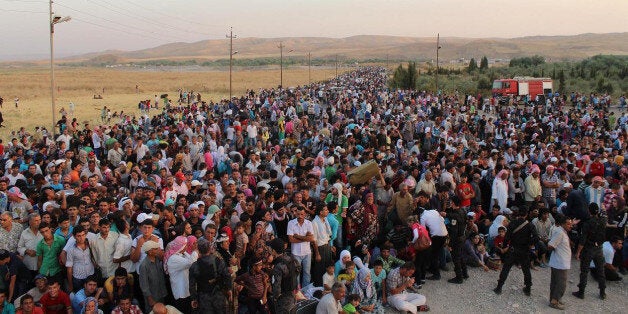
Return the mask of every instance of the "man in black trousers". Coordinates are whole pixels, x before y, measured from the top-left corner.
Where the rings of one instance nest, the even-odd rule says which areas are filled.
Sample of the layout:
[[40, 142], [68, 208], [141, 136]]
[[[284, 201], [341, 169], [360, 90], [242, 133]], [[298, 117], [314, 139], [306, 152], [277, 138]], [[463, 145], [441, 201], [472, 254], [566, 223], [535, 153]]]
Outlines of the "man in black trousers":
[[595, 203], [589, 204], [589, 213], [591, 217], [583, 223], [580, 236], [580, 240], [576, 254], [576, 259], [580, 259], [580, 275], [579, 290], [571, 294], [581, 299], [584, 299], [584, 293], [587, 283], [587, 278], [591, 262], [592, 260], [595, 265], [595, 276], [598, 282], [599, 288], [599, 296], [602, 300], [606, 298], [605, 290], [606, 286], [606, 282], [604, 270], [604, 266], [605, 262], [602, 249], [605, 238], [605, 230], [607, 222], [606, 218], [599, 215], [599, 206]]
[[511, 268], [515, 264], [520, 264], [524, 277], [524, 287], [523, 291], [525, 295], [530, 296], [532, 283], [530, 269], [531, 265], [530, 256], [530, 247], [540, 240], [535, 227], [526, 220], [527, 212], [525, 208], [521, 208], [516, 213], [516, 218], [510, 224], [503, 243], [511, 243], [510, 248], [506, 254], [504, 260], [504, 264], [500, 274], [497, 287], [493, 291], [497, 294], [502, 294], [502, 288]]

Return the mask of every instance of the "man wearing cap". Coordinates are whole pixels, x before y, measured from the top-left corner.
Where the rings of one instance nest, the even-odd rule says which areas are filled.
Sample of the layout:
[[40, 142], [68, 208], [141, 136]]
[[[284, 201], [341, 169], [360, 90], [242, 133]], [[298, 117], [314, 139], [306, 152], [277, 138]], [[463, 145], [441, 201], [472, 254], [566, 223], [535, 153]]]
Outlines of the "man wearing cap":
[[240, 292], [244, 299], [241, 305], [242, 306], [247, 308], [249, 313], [263, 313], [267, 312], [268, 306], [267, 294], [269, 289], [269, 280], [268, 275], [263, 271], [263, 260], [260, 258], [254, 257], [251, 263], [251, 267], [249, 271], [237, 277], [234, 282], [238, 284], [237, 287], [238, 291], [244, 290], [244, 293]]
[[168, 294], [165, 275], [164, 273], [163, 262], [160, 257], [163, 253], [158, 242], [152, 241], [147, 241], [142, 244], [141, 250], [147, 256], [140, 264], [138, 268], [139, 278], [139, 282], [145, 301], [145, 308], [148, 313], [156, 303], [163, 302]]
[[172, 186], [173, 190], [179, 195], [184, 195], [185, 197], [188, 193], [188, 186], [187, 186], [185, 174], [180, 171], [175, 174], [175, 179]]
[[27, 197], [18, 187], [13, 187], [8, 190], [7, 196], [8, 195], [9, 204], [8, 211], [12, 214], [12, 218], [21, 223], [26, 223], [28, 214], [33, 211], [32, 205], [28, 202]]
[[23, 296], [27, 294], [31, 296], [34, 302], [35, 303], [39, 304], [39, 301], [44, 294], [48, 291], [47, 278], [43, 275], [37, 274], [33, 279], [35, 286], [22, 295], [16, 297], [14, 301], [14, 306], [18, 309], [21, 305], [21, 300]]
[[232, 277], [224, 260], [218, 256], [212, 248], [212, 243], [201, 238], [198, 242], [198, 248], [200, 255], [199, 259], [191, 265], [189, 272], [189, 286], [191, 298], [191, 305], [193, 309], [197, 309], [199, 313], [226, 313], [227, 303], [233, 296], [232, 293]]

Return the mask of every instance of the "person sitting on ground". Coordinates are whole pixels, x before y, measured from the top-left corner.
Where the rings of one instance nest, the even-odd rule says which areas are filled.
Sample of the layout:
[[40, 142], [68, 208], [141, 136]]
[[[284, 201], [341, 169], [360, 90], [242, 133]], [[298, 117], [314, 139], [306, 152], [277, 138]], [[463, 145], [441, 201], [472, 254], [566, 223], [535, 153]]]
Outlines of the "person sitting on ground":
[[429, 311], [429, 307], [426, 304], [426, 297], [417, 293], [410, 293], [405, 290], [412, 288], [415, 282], [413, 276], [415, 269], [414, 262], [407, 262], [399, 267], [394, 269], [389, 273], [386, 284], [388, 291], [388, 303], [394, 308], [400, 311], [405, 311], [414, 314], [420, 311], [420, 312]]
[[44, 314], [43, 309], [40, 307], [35, 305], [35, 302], [32, 296], [28, 294], [25, 294], [19, 299], [20, 305], [19, 309], [14, 313], [19, 314]]
[[485, 271], [490, 270], [484, 262], [484, 255], [479, 252], [479, 246], [482, 246], [481, 241], [480, 235], [476, 233], [471, 233], [468, 237], [463, 247], [462, 256], [463, 262], [467, 265], [473, 267], [482, 267]]

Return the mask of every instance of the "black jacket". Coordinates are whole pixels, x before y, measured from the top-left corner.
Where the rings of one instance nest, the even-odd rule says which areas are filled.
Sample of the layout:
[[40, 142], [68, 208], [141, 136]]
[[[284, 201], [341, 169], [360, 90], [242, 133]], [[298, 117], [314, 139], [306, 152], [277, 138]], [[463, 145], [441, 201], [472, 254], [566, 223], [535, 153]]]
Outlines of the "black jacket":
[[[536, 228], [530, 223], [526, 220], [522, 218], [518, 217], [509, 224], [507, 232], [505, 238], [504, 243], [510, 243], [512, 247], [523, 248], [527, 248], [532, 245], [537, 243], [539, 241], [539, 237]], [[526, 222], [526, 225], [519, 229], [519, 227]]]

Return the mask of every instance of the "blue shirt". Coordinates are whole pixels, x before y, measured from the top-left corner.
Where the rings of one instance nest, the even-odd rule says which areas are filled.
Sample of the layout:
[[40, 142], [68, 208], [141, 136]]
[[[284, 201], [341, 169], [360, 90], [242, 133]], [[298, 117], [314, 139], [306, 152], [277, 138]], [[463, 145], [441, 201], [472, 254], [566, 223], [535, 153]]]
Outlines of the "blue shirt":
[[83, 302], [87, 299], [84, 288], [77, 292], [71, 300], [73, 311], [73, 313], [81, 313], [84, 304], [80, 304]]
[[334, 240], [337, 238], [339, 223], [333, 214], [328, 214], [326, 218], [330, 226], [332, 234], [330, 240], [330, 245], [333, 245]]

